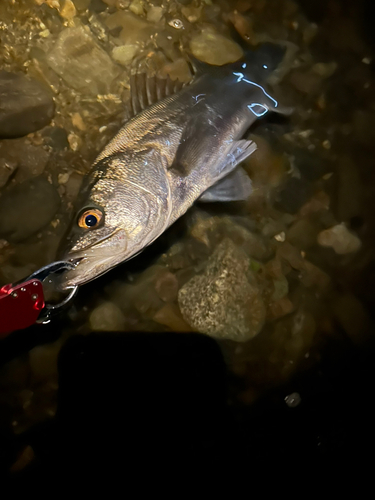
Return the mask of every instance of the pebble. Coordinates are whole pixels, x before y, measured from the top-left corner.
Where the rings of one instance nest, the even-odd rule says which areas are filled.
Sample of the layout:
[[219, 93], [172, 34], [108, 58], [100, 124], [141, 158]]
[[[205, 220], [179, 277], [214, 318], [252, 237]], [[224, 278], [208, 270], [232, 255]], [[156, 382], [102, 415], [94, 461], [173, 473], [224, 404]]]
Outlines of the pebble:
[[292, 72], [289, 78], [290, 82], [296, 89], [302, 93], [310, 95], [312, 94], [316, 94], [320, 91], [323, 81], [322, 77], [317, 74], [310, 71], [303, 71], [297, 70]]
[[331, 63], [317, 63], [312, 66], [312, 72], [323, 78], [328, 78], [334, 74], [337, 68], [337, 63], [333, 62]]
[[81, 115], [77, 112], [72, 114], [72, 124], [77, 128], [82, 131], [84, 131], [86, 130], [86, 126], [83, 120]]
[[342, 223], [322, 231], [318, 235], [317, 240], [320, 245], [326, 247], [332, 247], [337, 254], [342, 255], [352, 253], [358, 251], [361, 246], [361, 241], [358, 237], [348, 230], [345, 224]]
[[169, 76], [173, 80], [177, 80], [184, 83], [188, 83], [192, 78], [191, 70], [187, 62], [184, 58], [179, 58], [171, 62], [169, 62], [163, 66], [160, 72], [160, 76], [163, 77]]
[[89, 30], [82, 26], [67, 28], [60, 33], [54, 46], [47, 56], [48, 65], [72, 88], [88, 95], [108, 94], [113, 80], [120, 74], [120, 70], [111, 59], [107, 53], [99, 46]]
[[306, 204], [302, 206], [300, 210], [300, 214], [302, 217], [307, 216], [313, 214], [317, 212], [326, 211], [330, 208], [330, 197], [324, 191], [320, 191], [314, 195]]
[[155, 289], [160, 298], [165, 302], [170, 302], [174, 301], [177, 297], [178, 289], [178, 281], [175, 275], [170, 272], [166, 271], [164, 275], [164, 272], [157, 280], [155, 284]]
[[129, 10], [135, 14], [140, 16], [144, 14], [145, 8], [145, 2], [142, 0], [133, 0], [130, 5], [129, 8]]
[[352, 293], [347, 293], [336, 298], [333, 302], [332, 306], [334, 315], [342, 326], [348, 336], [354, 343], [358, 344], [366, 340], [369, 336], [369, 332], [373, 331], [371, 318], [362, 303]]
[[301, 398], [299, 394], [300, 393], [295, 392], [285, 397], [285, 402], [289, 408], [293, 408], [298, 406], [301, 402]]
[[107, 17], [105, 23], [111, 32], [114, 32], [120, 29], [119, 35], [117, 35], [122, 42], [126, 44], [131, 44], [138, 45], [146, 42], [154, 32], [155, 30], [152, 24], [138, 16], [137, 16], [130, 12], [124, 11], [119, 11]]
[[127, 67], [138, 53], [140, 49], [139, 45], [132, 44], [129, 44], [116, 47], [112, 50], [112, 57], [115, 61], [124, 66]]
[[209, 64], [216, 65], [222, 65], [236, 61], [242, 57], [243, 52], [240, 46], [230, 39], [220, 34], [208, 29], [206, 29], [199, 34], [193, 37], [190, 42], [190, 48], [194, 56], [198, 59]]
[[147, 12], [147, 20], [153, 23], [157, 23], [158, 22], [162, 19], [163, 13], [163, 7], [153, 6], [149, 8]]
[[293, 245], [297, 247], [302, 250], [306, 250], [316, 244], [316, 240], [319, 229], [316, 224], [314, 224], [307, 219], [299, 219], [288, 229], [287, 236], [288, 241]]
[[185, 6], [180, 9], [182, 13], [190, 23], [193, 23], [198, 21], [201, 15], [202, 7], [202, 5], [198, 6], [194, 6], [193, 4], [188, 5], [190, 6]]
[[170, 303], [168, 303], [154, 315], [153, 320], [158, 323], [168, 327], [175, 332], [189, 332], [193, 330], [188, 323], [184, 320], [180, 311], [177, 305]]
[[289, 287], [288, 282], [285, 276], [281, 275], [278, 279], [274, 279], [273, 281], [274, 289], [273, 293], [270, 300], [277, 301], [281, 299], [287, 295]]
[[284, 297], [272, 303], [269, 307], [269, 311], [270, 315], [273, 319], [277, 319], [282, 317], [293, 312], [294, 308], [294, 306], [290, 299], [286, 297]]
[[31, 79], [23, 74], [17, 74], [4, 71], [0, 71], [0, 138], [12, 138], [21, 137], [41, 129], [49, 123], [54, 115], [55, 107], [51, 91], [46, 86], [35, 80]]
[[22, 451], [15, 462], [14, 462], [10, 468], [10, 472], [14, 473], [18, 472], [22, 470], [32, 462], [35, 458], [35, 454], [33, 448], [29, 445], [27, 445]]
[[40, 381], [57, 377], [57, 360], [61, 345], [60, 340], [53, 343], [35, 347], [29, 351], [29, 358], [30, 368], [35, 382], [40, 382]]
[[49, 159], [49, 153], [42, 148], [33, 145], [25, 138], [20, 139], [6, 140], [0, 141], [0, 164], [5, 163], [7, 171], [16, 171], [14, 178], [17, 183], [21, 183], [27, 180], [42, 174], [46, 166]]
[[241, 14], [238, 10], [233, 10], [229, 15], [229, 19], [234, 26], [237, 32], [241, 35], [243, 39], [247, 41], [251, 41], [254, 36], [252, 20], [248, 17]]
[[38, 232], [52, 220], [60, 205], [60, 198], [55, 188], [50, 184], [46, 178], [42, 175], [34, 179], [19, 184], [4, 192], [0, 199], [0, 236], [13, 243], [22, 241]]
[[69, 20], [73, 19], [76, 15], [77, 13], [75, 5], [72, 0], [64, 0], [62, 5], [59, 11], [60, 14], [64, 19]]
[[119, 307], [111, 302], [104, 302], [93, 310], [90, 315], [89, 320], [90, 325], [93, 331], [123, 331], [125, 326], [125, 319], [123, 314]]
[[259, 333], [264, 323], [265, 317], [265, 307], [257, 287], [250, 284], [247, 278], [249, 274], [249, 260], [245, 252], [240, 249], [229, 239], [224, 239], [209, 259], [203, 273], [194, 277], [181, 288], [178, 295], [178, 302], [184, 319], [196, 330], [216, 338], [233, 340], [243, 342], [249, 340]]

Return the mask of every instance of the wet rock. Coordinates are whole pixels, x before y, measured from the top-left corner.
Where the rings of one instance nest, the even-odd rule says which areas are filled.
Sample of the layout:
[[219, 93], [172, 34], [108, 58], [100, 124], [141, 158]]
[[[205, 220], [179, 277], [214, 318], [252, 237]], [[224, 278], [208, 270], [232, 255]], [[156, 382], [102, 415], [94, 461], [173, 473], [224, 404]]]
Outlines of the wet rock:
[[140, 49], [138, 45], [130, 44], [119, 46], [114, 48], [112, 52], [112, 57], [115, 61], [124, 66], [127, 67], [138, 53]]
[[155, 31], [155, 29], [152, 24], [130, 12], [122, 11], [118, 11], [107, 18], [105, 22], [106, 26], [114, 33], [117, 32], [119, 33], [113, 36], [119, 36], [119, 38], [123, 43], [136, 45], [144, 43]]
[[301, 269], [300, 278], [301, 283], [306, 287], [310, 287], [314, 286], [323, 291], [329, 286], [331, 280], [329, 276], [321, 269], [310, 262], [304, 259], [303, 264], [303, 268]]
[[243, 52], [240, 46], [230, 39], [220, 34], [208, 29], [206, 29], [199, 34], [193, 37], [190, 43], [190, 48], [194, 56], [198, 59], [209, 64], [216, 65], [222, 65], [236, 61], [242, 57]]
[[281, 299], [287, 295], [289, 287], [288, 282], [285, 276], [283, 274], [276, 279], [273, 280], [273, 282], [274, 290], [271, 297], [271, 300], [276, 301], [280, 300]]
[[15, 139], [11, 140], [5, 140], [0, 142], [0, 165], [3, 160], [13, 171], [17, 170], [14, 178], [19, 183], [42, 174], [47, 164], [49, 157], [49, 155], [43, 148], [32, 145], [27, 139]]
[[316, 94], [320, 91], [323, 81], [322, 77], [310, 71], [301, 71], [297, 70], [292, 73], [290, 77], [290, 82], [296, 89], [302, 93], [310, 95], [312, 94]]
[[18, 472], [22, 470], [30, 464], [35, 458], [35, 454], [33, 448], [29, 445], [22, 450], [22, 451], [15, 462], [14, 462], [10, 468], [10, 472], [14, 473]]
[[285, 397], [285, 402], [289, 408], [293, 408], [298, 406], [301, 402], [301, 397], [298, 392], [297, 394], [296, 392]]
[[289, 213], [293, 214], [297, 212], [304, 204], [310, 196], [312, 191], [311, 185], [304, 180], [293, 177], [289, 177], [285, 182], [279, 191], [276, 196], [275, 205], [277, 208]]
[[48, 63], [55, 72], [71, 87], [83, 93], [91, 95], [106, 94], [110, 92], [111, 85], [114, 79], [120, 74], [120, 70], [111, 59], [107, 53], [99, 46], [89, 30], [81, 26], [71, 28], [67, 28], [60, 33], [55, 45], [51, 51], [47, 56]]
[[350, 339], [356, 343], [361, 343], [368, 338], [368, 334], [374, 330], [371, 327], [371, 318], [361, 302], [352, 294], [348, 293], [336, 298], [333, 302], [333, 311], [334, 315], [341, 325]]
[[66, 130], [60, 127], [46, 127], [42, 132], [42, 136], [44, 139], [44, 143], [49, 146], [54, 150], [58, 150], [61, 151], [65, 149], [69, 148], [68, 135]]
[[57, 360], [61, 345], [60, 340], [53, 343], [35, 347], [29, 353], [29, 359], [30, 367], [34, 381], [37, 382], [48, 379], [57, 377]]
[[246, 167], [254, 184], [254, 188], [264, 187], [266, 193], [270, 192], [270, 188], [277, 187], [283, 179], [288, 168], [287, 162], [285, 160], [282, 156], [275, 153], [271, 148], [269, 143], [262, 137], [258, 135], [251, 136], [257, 145], [257, 150], [250, 156], [246, 162]]
[[193, 330], [188, 323], [184, 320], [179, 309], [177, 305], [168, 303], [154, 315], [153, 320], [158, 323], [168, 327], [175, 332], [189, 332]]
[[277, 249], [277, 255], [278, 259], [282, 262], [284, 260], [288, 262], [292, 268], [299, 270], [303, 269], [305, 265], [305, 262], [299, 250], [288, 242], [284, 241]]
[[238, 33], [240, 34], [243, 39], [247, 41], [251, 41], [254, 36], [252, 20], [248, 17], [243, 16], [238, 10], [233, 10], [229, 15], [229, 19]]
[[143, 15], [145, 11], [145, 2], [142, 0], [133, 0], [130, 5], [129, 8], [130, 11], [139, 16]]
[[361, 246], [361, 241], [358, 237], [348, 230], [345, 224], [341, 223], [333, 227], [320, 232], [317, 239], [319, 244], [326, 247], [332, 247], [336, 253], [342, 255], [352, 253], [358, 251]]
[[294, 310], [294, 306], [290, 299], [286, 297], [284, 297], [272, 303], [269, 308], [269, 312], [272, 319], [277, 319], [289, 314]]
[[91, 0], [73, 0], [73, 2], [75, 6], [78, 11], [84, 11], [89, 8]]
[[77, 13], [75, 5], [72, 0], [63, 0], [61, 7], [59, 11], [60, 14], [64, 19], [69, 20], [73, 19], [76, 15]]
[[[245, 227], [229, 217], [208, 217], [197, 215], [190, 230], [190, 232], [194, 239], [201, 243], [201, 258], [207, 256], [208, 248], [206, 248], [211, 246], [215, 248], [217, 244], [221, 242], [225, 237], [229, 237], [233, 242], [244, 250], [251, 257], [257, 260], [265, 260], [269, 255], [271, 250], [268, 244], [267, 239], [258, 234], [249, 230]], [[238, 221], [245, 222], [244, 219], [238, 218]]]
[[180, 9], [182, 13], [190, 23], [192, 23], [197, 22], [200, 17], [201, 17], [202, 5], [197, 7], [192, 4], [188, 5], [190, 6], [185, 6]]
[[0, 197], [0, 237], [12, 242], [20, 242], [35, 234], [50, 222], [56, 213], [60, 205], [60, 198], [56, 190], [47, 180], [43, 175], [34, 179], [27, 181], [8, 190]]
[[93, 310], [90, 316], [89, 320], [91, 328], [96, 331], [123, 331], [125, 326], [125, 320], [122, 312], [116, 305], [111, 302], [105, 302]]
[[320, 191], [314, 195], [300, 210], [300, 214], [302, 217], [307, 216], [314, 213], [328, 210], [330, 206], [330, 197], [324, 191]]
[[179, 80], [180, 82], [187, 83], [192, 80], [192, 76], [191, 71], [187, 62], [184, 58], [180, 58], [170, 63], [169, 62], [163, 66], [159, 74], [163, 77], [169, 76], [173, 80]]
[[21, 74], [15, 74], [4, 71], [0, 71], [0, 138], [12, 138], [21, 137], [38, 130], [47, 125], [51, 120], [54, 114], [55, 107], [51, 91], [44, 85]]
[[[17, 164], [14, 160], [10, 159], [2, 158], [0, 156], [0, 188], [1, 188], [6, 185], [10, 177], [16, 169], [17, 168]], [[0, 149], [0, 153], [1, 155], [1, 151]]]
[[319, 229], [316, 224], [313, 223], [306, 219], [299, 219], [291, 226], [287, 232], [287, 238], [290, 243], [295, 246], [302, 250], [306, 250], [316, 244], [316, 240]]
[[174, 301], [177, 297], [178, 287], [178, 281], [175, 275], [170, 272], [166, 271], [166, 272], [159, 276], [155, 284], [156, 291], [161, 299], [165, 302], [170, 302]]
[[163, 7], [153, 6], [149, 8], [147, 12], [147, 20], [153, 23], [157, 23], [158, 22], [162, 19], [163, 13]]
[[179, 305], [184, 319], [196, 330], [216, 338], [233, 340], [243, 342], [253, 338], [262, 328], [265, 317], [265, 307], [257, 287], [250, 284], [248, 280], [250, 263], [247, 255], [230, 240], [225, 238], [207, 262], [206, 268], [202, 274], [194, 277], [180, 289], [178, 296]]

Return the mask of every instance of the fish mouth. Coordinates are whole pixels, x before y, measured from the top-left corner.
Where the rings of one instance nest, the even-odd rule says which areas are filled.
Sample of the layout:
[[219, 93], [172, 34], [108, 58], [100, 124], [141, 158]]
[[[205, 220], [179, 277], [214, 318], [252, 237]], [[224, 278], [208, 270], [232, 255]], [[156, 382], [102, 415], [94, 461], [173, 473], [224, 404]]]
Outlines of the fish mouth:
[[[70, 262], [73, 260], [77, 260], [77, 259], [81, 260], [85, 258], [86, 256], [87, 255], [79, 256], [82, 254], [101, 247], [103, 243], [117, 234], [121, 232], [124, 232], [122, 228], [117, 228], [114, 230], [109, 234], [105, 236], [104, 236], [93, 244], [89, 244], [89, 245], [81, 249], [76, 251], [70, 252], [67, 254], [66, 259]], [[77, 255], [77, 257], [73, 256]], [[69, 256], [71, 255], [72, 257]]]
[[[110, 255], [103, 250], [109, 247], [102, 244], [121, 232], [125, 232], [121, 228], [117, 228], [108, 235], [102, 238], [94, 244], [85, 247], [79, 250], [65, 254], [65, 260], [73, 264], [75, 268], [63, 273], [59, 288], [64, 290], [85, 284], [104, 274], [124, 260], [124, 245], [117, 249], [115, 244], [111, 250]], [[123, 238], [119, 236], [117, 244]], [[110, 266], [106, 264], [111, 263]]]

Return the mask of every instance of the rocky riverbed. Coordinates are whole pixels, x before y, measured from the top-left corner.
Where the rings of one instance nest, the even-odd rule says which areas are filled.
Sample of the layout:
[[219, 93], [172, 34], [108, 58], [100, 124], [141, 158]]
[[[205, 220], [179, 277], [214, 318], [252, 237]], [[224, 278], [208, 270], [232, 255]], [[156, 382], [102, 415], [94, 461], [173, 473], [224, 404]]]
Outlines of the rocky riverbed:
[[220, 65], [237, 60], [243, 52], [233, 33], [253, 45], [274, 39], [287, 47], [287, 59], [273, 79], [278, 97], [295, 109], [286, 121], [271, 117], [257, 124], [249, 134], [259, 149], [243, 164], [253, 183], [253, 194], [247, 202], [220, 205], [196, 205], [145, 253], [82, 289], [71, 308], [64, 313], [59, 340], [35, 347], [4, 365], [0, 373], [0, 425], [18, 434], [54, 415], [57, 386], [57, 355], [67, 337], [92, 331], [193, 331], [214, 337], [219, 342], [232, 377], [232, 396], [237, 405], [249, 405], [269, 390], [288, 381], [320, 360], [328, 343], [364, 345], [372, 330], [375, 223], [373, 215], [375, 206], [373, 157], [375, 108], [372, 48], [362, 34], [361, 8], [344, 7], [334, 0], [324, 9], [319, 1], [312, 11], [291, 0], [217, 0], [18, 0], [0, 2], [0, 283], [14, 282], [53, 260], [60, 240], [73, 214], [73, 207], [82, 179], [96, 155], [123, 123], [129, 96], [129, 77], [134, 68], [187, 83], [193, 76], [187, 52], [208, 63]]

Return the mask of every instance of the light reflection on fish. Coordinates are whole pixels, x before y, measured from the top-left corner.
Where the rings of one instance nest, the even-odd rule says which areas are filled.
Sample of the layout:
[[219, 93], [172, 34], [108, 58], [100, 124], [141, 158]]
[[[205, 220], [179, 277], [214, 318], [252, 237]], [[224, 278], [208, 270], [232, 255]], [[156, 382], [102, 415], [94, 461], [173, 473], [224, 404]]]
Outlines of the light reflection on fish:
[[278, 103], [264, 87], [264, 82], [280, 61], [284, 52], [280, 47], [270, 44], [248, 54], [245, 60], [220, 67], [205, 66], [204, 71], [200, 65], [192, 83], [174, 93], [168, 80], [163, 81], [141, 75], [133, 78], [131, 102], [135, 116], [129, 120], [98, 157], [84, 182], [78, 203], [78, 212], [68, 233], [62, 258], [78, 262], [75, 269], [64, 274], [61, 288], [67, 288], [88, 282], [139, 253], [159, 236], [197, 200], [208, 201], [229, 201], [246, 199], [251, 191], [251, 181], [238, 165], [256, 150], [256, 145], [251, 141], [242, 138], [252, 124], [269, 111], [282, 112]]

